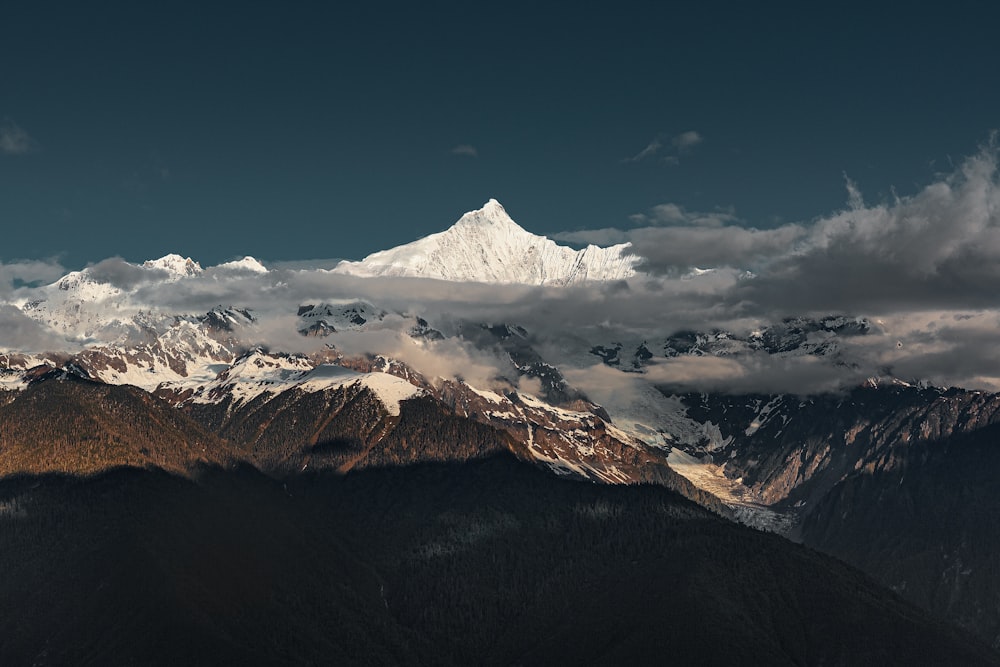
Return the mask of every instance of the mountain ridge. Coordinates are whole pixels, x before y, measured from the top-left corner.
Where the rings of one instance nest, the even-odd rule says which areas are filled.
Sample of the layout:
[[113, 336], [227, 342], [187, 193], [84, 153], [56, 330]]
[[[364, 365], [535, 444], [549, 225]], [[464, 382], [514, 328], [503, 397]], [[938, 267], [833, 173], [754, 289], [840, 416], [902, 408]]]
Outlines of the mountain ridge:
[[[137, 265], [115, 258], [64, 277], [52, 284], [14, 290], [10, 304], [48, 336], [37, 352], [0, 351], [0, 415], [20, 424], [10, 447], [0, 443], [0, 472], [99, 472], [103, 466], [127, 465], [185, 471], [204, 458], [184, 440], [218, 438], [219, 463], [237, 460], [278, 476], [307, 470], [338, 472], [442, 460], [466, 460], [501, 448], [559, 476], [612, 484], [653, 482], [678, 491], [720, 514], [793, 537], [807, 519], [812, 540], [830, 551], [855, 556], [848, 538], [880, 530], [864, 522], [865, 510], [885, 489], [868, 484], [930, 459], [921, 487], [907, 477], [904, 488], [921, 500], [951, 441], [1000, 422], [1000, 395], [958, 390], [947, 395], [916, 378], [901, 379], [865, 351], [894, 342], [881, 320], [835, 312], [740, 323], [739, 328], [676, 328], [669, 313], [637, 329], [617, 325], [621, 310], [594, 309], [592, 326], [566, 325], [540, 296], [579, 296], [575, 290], [517, 290], [544, 320], [485, 308], [500, 290], [482, 286], [469, 291], [486, 301], [464, 316], [422, 301], [423, 290], [451, 286], [413, 282], [400, 294], [385, 295], [385, 283], [343, 279], [327, 270], [274, 272], [250, 257], [203, 269], [191, 258], [169, 255]], [[371, 274], [562, 287], [632, 275], [636, 265], [626, 246], [572, 250], [521, 229], [494, 199], [440, 233], [369, 257]], [[698, 383], [672, 383], [671, 369], [700, 369], [717, 360], [716, 367], [750, 371], [771, 365], [822, 372], [816, 400], [788, 392], [786, 384], [747, 390], [725, 378], [696, 396]], [[966, 568], [942, 569], [940, 561], [932, 565], [962, 584], [945, 591], [927, 583], [921, 604], [934, 595], [955, 595], [956, 604], [934, 608], [997, 644], [997, 615], [987, 610], [971, 623], [977, 602], [966, 589]], [[938, 530], [926, 552], [958, 553], [979, 572], [986, 565], [953, 534]], [[104, 419], [114, 414], [171, 427], [161, 449], [145, 447], [150, 435]], [[959, 509], [961, 494], [984, 492], [983, 480], [957, 472], [954, 486], [941, 488]], [[893, 587], [925, 573], [884, 574], [864, 553], [854, 561]], [[969, 534], [992, 540], [990, 529], [968, 516]], [[85, 413], [52, 438], [64, 411]], [[31, 397], [49, 393], [43, 410], [29, 409]], [[843, 489], [861, 488], [867, 500], [857, 505]], [[888, 548], [910, 548], [906, 530]], [[34, 429], [53, 443], [34, 448]], [[138, 389], [99, 384], [136, 386], [158, 399], [150, 405]], [[19, 466], [34, 453], [40, 457], [37, 468]], [[856, 524], [840, 530], [837, 517], [848, 516]], [[980, 442], [976, 455], [994, 455]]]

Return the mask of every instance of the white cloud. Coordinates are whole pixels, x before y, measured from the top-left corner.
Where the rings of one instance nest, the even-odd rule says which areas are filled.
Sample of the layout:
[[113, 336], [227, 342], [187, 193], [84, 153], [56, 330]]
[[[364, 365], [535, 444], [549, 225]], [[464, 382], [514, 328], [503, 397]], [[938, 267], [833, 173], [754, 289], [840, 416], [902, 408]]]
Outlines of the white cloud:
[[772, 230], [756, 230], [733, 225], [701, 225], [693, 226], [648, 227], [631, 230], [628, 236], [634, 252], [644, 258], [640, 267], [647, 271], [660, 274], [669, 274], [686, 271], [693, 268], [734, 268], [752, 270], [760, 270], [761, 265], [785, 254], [804, 236], [805, 230], [797, 225], [786, 225]]
[[805, 223], [785, 224], [768, 230], [748, 227], [731, 208], [711, 211], [690, 211], [675, 203], [664, 203], [628, 217], [634, 228], [607, 228], [558, 233], [553, 238], [573, 242], [614, 243], [631, 242], [634, 251], [644, 258], [643, 269], [655, 274], [672, 275], [690, 268], [728, 267], [753, 271], [756, 279], [740, 282], [723, 298], [742, 309], [739, 315], [770, 313], [797, 314], [803, 311], [886, 312], [946, 307], [969, 308], [1000, 308], [1000, 294], [994, 287], [1000, 283], [1000, 177], [997, 140], [993, 139], [950, 174], [946, 174], [910, 197], [895, 195], [891, 202], [866, 205], [858, 184], [846, 177], [846, 209]]
[[703, 137], [699, 132], [692, 130], [675, 135], [671, 140], [671, 143], [680, 151], [688, 150], [703, 142]]
[[955, 172], [931, 184], [914, 195], [871, 206], [864, 205], [858, 186], [848, 180], [849, 209], [812, 222], [801, 242], [775, 258], [757, 280], [747, 284], [737, 297], [765, 306], [781, 304], [787, 308], [863, 308], [883, 311], [949, 307], [1000, 307], [1000, 295], [994, 287], [1000, 282], [1000, 184], [998, 180], [997, 147], [992, 143], [966, 161]]
[[35, 147], [35, 143], [25, 130], [9, 119], [4, 119], [0, 124], [0, 152], [10, 155], [16, 155], [28, 153]]
[[360, 332], [352, 331], [337, 332], [324, 341], [331, 343], [341, 352], [349, 356], [380, 354], [403, 362], [432, 382], [437, 378], [462, 380], [479, 388], [490, 388], [499, 385], [501, 375], [515, 376], [510, 361], [501, 359], [489, 352], [477, 349], [460, 338], [449, 338], [438, 341], [430, 341], [414, 339], [401, 330], [387, 329]]
[[670, 137], [663, 135], [656, 136], [639, 152], [620, 161], [624, 163], [634, 163], [658, 157], [661, 162], [672, 165], [677, 165], [680, 161], [680, 155], [688, 152], [703, 141], [703, 137], [698, 131], [690, 130]]
[[[632, 229], [606, 228], [555, 233], [551, 235], [554, 240], [578, 244], [590, 244], [605, 246], [630, 242], [634, 242], [638, 239], [649, 240], [657, 233], [650, 230], [662, 226], [687, 226], [711, 228], [719, 228], [739, 221], [733, 208], [721, 208], [711, 212], [689, 211], [675, 203], [664, 203], [652, 207], [647, 212], [628, 215], [630, 221], [640, 227]], [[669, 236], [670, 232], [663, 235]]]
[[635, 214], [629, 219], [660, 225], [685, 225], [707, 227], [718, 227], [728, 224], [739, 222], [739, 218], [735, 214], [735, 210], [731, 208], [720, 208], [711, 212], [689, 211], [682, 206], [672, 203], [665, 203], [653, 206], [646, 214]]
[[656, 155], [663, 146], [661, 140], [655, 137], [647, 146], [633, 156], [623, 159], [622, 162], [637, 162]]
[[460, 156], [473, 157], [473, 158], [478, 157], [478, 151], [475, 146], [467, 144], [460, 144], [452, 148], [450, 152], [454, 155]]

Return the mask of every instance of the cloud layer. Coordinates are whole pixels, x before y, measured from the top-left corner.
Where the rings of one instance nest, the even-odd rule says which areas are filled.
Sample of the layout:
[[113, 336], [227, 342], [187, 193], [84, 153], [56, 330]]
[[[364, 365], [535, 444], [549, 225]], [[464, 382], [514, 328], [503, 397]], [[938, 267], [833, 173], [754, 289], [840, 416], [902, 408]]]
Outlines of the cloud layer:
[[990, 308], [1000, 306], [1000, 296], [994, 286], [1000, 277], [1000, 189], [997, 178], [997, 150], [992, 145], [968, 160], [954, 173], [926, 187], [916, 195], [873, 206], [863, 206], [857, 191], [852, 193], [852, 207], [835, 215], [815, 222], [800, 242], [766, 259], [757, 280], [743, 286], [734, 297], [766, 307], [889, 310], [893, 311], [929, 308]]
[[[856, 384], [875, 374], [910, 380], [1000, 390], [1000, 356], [994, 353], [1000, 318], [1000, 188], [996, 144], [990, 143], [955, 170], [910, 196], [868, 206], [850, 181], [846, 209], [816, 220], [766, 229], [749, 228], [732, 210], [691, 211], [670, 202], [635, 215], [636, 226], [560, 234], [560, 239], [605, 243], [631, 242], [645, 272], [630, 281], [559, 288], [458, 283], [413, 278], [359, 278], [323, 270], [330, 262], [276, 265], [261, 275], [209, 267], [198, 277], [168, 283], [160, 273], [112, 257], [88, 268], [91, 278], [127, 291], [132, 302], [170, 314], [201, 314], [219, 305], [252, 308], [259, 323], [245, 333], [247, 343], [294, 351], [310, 351], [330, 341], [346, 351], [379, 353], [397, 357], [430, 376], [461, 377], [483, 383], [511, 374], [510, 359], [461, 337], [463, 322], [518, 324], [528, 330], [531, 346], [585, 389], [600, 395], [603, 386], [639, 396], [655, 385], [703, 391], [816, 393]], [[742, 336], [790, 316], [824, 316], [833, 314], [865, 316], [872, 324], [869, 335], [839, 338], [826, 356], [775, 354], [745, 349], [737, 355], [664, 357], [663, 344], [674, 332], [726, 330]], [[0, 335], [5, 348], [52, 349], [62, 343], [20, 307], [47, 294], [38, 284], [53, 281], [65, 271], [53, 262], [20, 262], [0, 266], [0, 292], [6, 304], [0, 312]], [[340, 333], [325, 341], [299, 336], [296, 312], [300, 305], [362, 298], [391, 314], [373, 331]], [[655, 355], [638, 374], [602, 366], [590, 348], [620, 344], [625, 368], [633, 351], [643, 342]], [[447, 336], [443, 342], [416, 342], [405, 333], [413, 321], [406, 316], [421, 316]]]

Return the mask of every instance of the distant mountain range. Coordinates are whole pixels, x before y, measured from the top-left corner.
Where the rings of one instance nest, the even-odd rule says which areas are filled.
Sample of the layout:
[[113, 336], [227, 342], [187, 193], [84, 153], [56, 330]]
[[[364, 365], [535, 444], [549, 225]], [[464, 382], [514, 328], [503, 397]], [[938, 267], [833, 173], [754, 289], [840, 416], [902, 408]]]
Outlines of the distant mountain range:
[[[114, 259], [68, 274], [52, 284], [15, 290], [5, 306], [46, 345], [0, 347], [0, 476], [13, 479], [48, 479], [45, 475], [100, 476], [122, 468], [163, 471], [194, 480], [208, 468], [236, 474], [246, 466], [293, 486], [304, 476], [391, 475], [386, 470], [432, 464], [459, 471], [499, 456], [570, 479], [616, 485], [642, 483], [666, 487], [670, 503], [682, 503], [677, 493], [721, 516], [783, 535], [846, 559], [911, 601], [1000, 648], [1000, 576], [991, 563], [1000, 541], [990, 513], [1000, 508], [991, 489], [1000, 396], [982, 391], [935, 387], [886, 372], [869, 373], [862, 356], [866, 342], [882, 334], [880, 323], [861, 315], [810, 313], [738, 329], [676, 327], [619, 336], [602, 312], [593, 312], [593, 324], [542, 337], [524, 322], [459, 316], [414, 297], [411, 307], [388, 306], [403, 279], [448, 280], [445, 290], [507, 288], [539, 291], [605, 289], [646, 278], [628, 245], [574, 250], [523, 230], [493, 199], [441, 233], [328, 270], [273, 270], [251, 257], [207, 268], [175, 254], [137, 264]], [[665, 363], [710, 359], [723, 367], [735, 360], [762, 359], [827, 371], [842, 383], [830, 390], [811, 393], [695, 390], [657, 375]], [[790, 650], [787, 655], [804, 662], [871, 655]], [[488, 311], [488, 304], [463, 305], [489, 292], [459, 293], [463, 313]], [[28, 511], [34, 493], [14, 484], [10, 493]], [[799, 576], [830, 564], [812, 554]], [[759, 538], [734, 531], [733, 544], [749, 545]], [[799, 596], [779, 583], [768, 589], [776, 595]], [[552, 314], [545, 327], [559, 331], [559, 315]], [[391, 601], [410, 610], [416, 597]], [[530, 520], [515, 512], [513, 522], [523, 526]]]

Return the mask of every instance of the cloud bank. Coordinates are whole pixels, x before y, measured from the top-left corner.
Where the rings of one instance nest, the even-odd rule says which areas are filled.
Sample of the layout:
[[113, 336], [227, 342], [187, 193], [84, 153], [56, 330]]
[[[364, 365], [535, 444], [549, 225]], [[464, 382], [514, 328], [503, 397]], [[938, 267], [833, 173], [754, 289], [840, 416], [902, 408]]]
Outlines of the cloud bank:
[[[1000, 391], [1000, 355], [994, 354], [1000, 319], [1000, 191], [996, 143], [992, 141], [958, 167], [912, 195], [867, 205], [858, 187], [849, 181], [845, 209], [813, 220], [766, 229], [751, 228], [731, 210], [692, 211], [670, 202], [635, 215], [634, 226], [560, 234], [559, 239], [607, 243], [630, 242], [645, 272], [628, 281], [557, 288], [510, 285], [469, 284], [414, 278], [362, 278], [328, 272], [329, 261], [271, 265], [269, 273], [255, 274], [210, 267], [197, 277], [167, 283], [154, 271], [112, 257], [88, 268], [91, 278], [127, 291], [132, 306], [154, 308], [165, 314], [198, 314], [221, 305], [253, 309], [259, 321], [243, 334], [247, 343], [292, 351], [312, 351], [329, 342], [348, 352], [385, 354], [401, 359], [428, 376], [459, 377], [484, 384], [512, 374], [511, 359], [462, 336], [463, 323], [509, 323], [525, 327], [530, 346], [584, 389], [600, 394], [604, 385], [639, 394], [654, 386], [700, 391], [817, 393], [855, 385], [871, 375]], [[809, 333], [825, 354], [773, 354], [745, 347], [737, 353], [664, 357], [664, 344], [674, 333], [726, 331], [743, 337], [788, 317], [839, 315], [865, 316], [871, 327], [867, 335], [835, 337], [828, 330]], [[53, 281], [65, 271], [53, 262], [23, 262], [0, 265], [0, 292], [6, 305], [0, 315], [2, 346], [54, 349], [59, 339], [22, 311], [23, 305], [48, 294], [39, 284]], [[389, 313], [384, 322], [365, 332], [340, 332], [329, 339], [304, 338], [297, 333], [299, 305], [364, 299]], [[642, 343], [654, 354], [636, 374], [601, 365], [591, 348], [618, 344], [627, 370], [633, 353]], [[445, 334], [444, 342], [415, 341], [406, 334], [417, 315]]]

